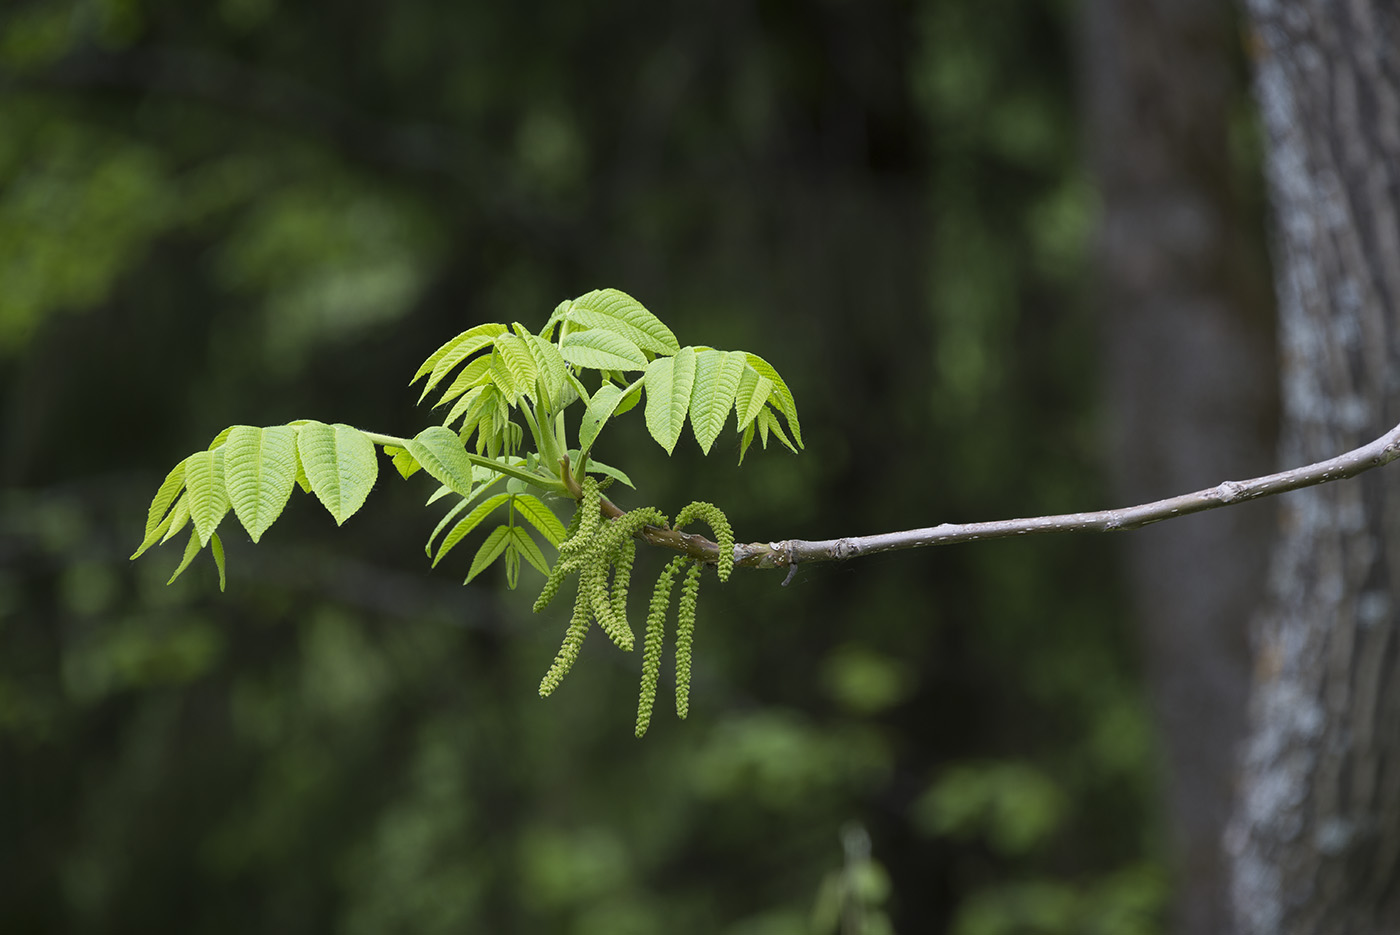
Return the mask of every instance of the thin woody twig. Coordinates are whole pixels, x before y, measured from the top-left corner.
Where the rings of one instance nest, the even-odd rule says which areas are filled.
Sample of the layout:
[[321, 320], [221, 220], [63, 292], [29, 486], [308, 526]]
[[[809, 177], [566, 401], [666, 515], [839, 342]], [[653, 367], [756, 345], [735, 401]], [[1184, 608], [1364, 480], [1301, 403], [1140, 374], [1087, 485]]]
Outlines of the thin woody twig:
[[[1352, 477], [1389, 463], [1400, 456], [1400, 424], [1374, 441], [1333, 458], [1286, 471], [1240, 481], [1227, 481], [1206, 489], [1133, 506], [1107, 510], [961, 524], [947, 523], [930, 527], [881, 534], [814, 541], [796, 539], [738, 544], [734, 547], [735, 564], [757, 568], [792, 568], [799, 562], [841, 561], [876, 553], [972, 541], [1064, 532], [1107, 532], [1133, 530], [1157, 522]], [[637, 536], [654, 545], [681, 551], [708, 563], [718, 559], [718, 545], [701, 536], [647, 526]], [[622, 510], [606, 499], [602, 507], [608, 516], [621, 515]]]

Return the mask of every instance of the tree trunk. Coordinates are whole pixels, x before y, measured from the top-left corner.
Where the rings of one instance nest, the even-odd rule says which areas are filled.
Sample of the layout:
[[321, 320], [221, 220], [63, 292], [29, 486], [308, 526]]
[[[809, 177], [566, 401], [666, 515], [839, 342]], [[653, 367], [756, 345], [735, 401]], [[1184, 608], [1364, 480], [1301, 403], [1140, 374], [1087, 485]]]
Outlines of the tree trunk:
[[[1124, 502], [1139, 502], [1273, 469], [1275, 458], [1275, 350], [1267, 283], [1257, 223], [1235, 185], [1228, 143], [1232, 105], [1247, 99], [1247, 87], [1231, 56], [1237, 42], [1229, 8], [1213, 0], [1093, 0], [1084, 8], [1084, 82], [1089, 155], [1104, 207], [1097, 254], [1116, 485]], [[1175, 875], [1174, 931], [1213, 934], [1229, 927], [1221, 830], [1228, 817], [1237, 749], [1244, 735], [1249, 669], [1245, 622], [1262, 597], [1274, 505], [1264, 503], [1148, 528], [1124, 542], [1145, 655], [1148, 685], [1164, 761], [1163, 787]]]
[[[1400, 479], [1391, 468], [1351, 481], [1290, 494], [1281, 505], [1282, 526], [1272, 557], [1268, 596], [1257, 621], [1255, 678], [1236, 809], [1228, 835], [1234, 917], [1242, 933], [1391, 933], [1400, 931], [1400, 687], [1395, 588], [1400, 578]], [[1386, 0], [1246, 0], [1257, 91], [1267, 138], [1267, 169], [1275, 216], [1275, 260], [1283, 370], [1283, 460], [1297, 464], [1341, 452], [1377, 435], [1400, 419], [1400, 308], [1400, 43], [1397, 8]]]

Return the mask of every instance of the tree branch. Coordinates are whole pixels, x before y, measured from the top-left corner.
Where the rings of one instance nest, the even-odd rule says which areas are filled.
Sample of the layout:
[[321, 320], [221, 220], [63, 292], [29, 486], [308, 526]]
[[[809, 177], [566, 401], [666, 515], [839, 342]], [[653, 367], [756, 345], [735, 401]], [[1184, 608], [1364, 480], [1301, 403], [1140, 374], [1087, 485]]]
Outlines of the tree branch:
[[[735, 564], [758, 568], [789, 567], [804, 563], [844, 560], [877, 553], [987, 539], [1065, 532], [1110, 532], [1137, 529], [1149, 524], [1347, 478], [1384, 465], [1400, 457], [1400, 424], [1374, 441], [1336, 457], [1299, 468], [1241, 481], [1226, 481], [1209, 488], [1143, 504], [1108, 510], [962, 524], [947, 523], [936, 526], [881, 534], [814, 541], [796, 539], [738, 544], [734, 547]], [[637, 536], [650, 544], [682, 552], [711, 563], [718, 557], [718, 545], [702, 536], [646, 526]], [[606, 499], [602, 508], [608, 517], [621, 515], [623, 511]]]

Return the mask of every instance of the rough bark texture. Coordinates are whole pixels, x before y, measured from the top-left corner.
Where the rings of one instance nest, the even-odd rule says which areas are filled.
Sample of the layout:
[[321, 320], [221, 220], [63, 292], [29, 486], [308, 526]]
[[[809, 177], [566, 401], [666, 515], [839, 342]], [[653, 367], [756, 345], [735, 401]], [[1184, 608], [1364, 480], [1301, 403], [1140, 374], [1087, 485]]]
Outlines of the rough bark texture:
[[[1400, 931], [1400, 688], [1395, 587], [1400, 577], [1400, 485], [1387, 469], [1348, 483], [1300, 492], [1283, 500], [1281, 533], [1272, 558], [1268, 598], [1258, 622], [1255, 677], [1238, 803], [1227, 839], [1233, 863], [1232, 900], [1238, 928], [1245, 933], [1391, 933]], [[1396, 329], [1400, 284], [1400, 37], [1396, 7], [1387, 0], [1247, 0], [1258, 96], [1268, 140], [1267, 169], [1276, 218], [1275, 259], [1284, 373], [1283, 458], [1303, 460], [1345, 449], [1394, 423], [1400, 413], [1400, 337]]]
[[[1274, 465], [1275, 344], [1257, 221], [1236, 186], [1229, 148], [1231, 109], [1248, 95], [1231, 57], [1238, 40], [1228, 7], [1212, 0], [1093, 0], [1085, 6], [1084, 94], [1089, 120], [1089, 154], [1104, 206], [1098, 253], [1114, 463], [1121, 498], [1135, 503], [1212, 483], [1217, 479], [1267, 471]], [[1263, 503], [1166, 524], [1134, 534], [1125, 544], [1164, 761], [1164, 788], [1176, 875], [1175, 932], [1217, 933], [1228, 928], [1221, 831], [1228, 817], [1237, 747], [1243, 736], [1249, 673], [1245, 623], [1262, 596], [1274, 507]]]

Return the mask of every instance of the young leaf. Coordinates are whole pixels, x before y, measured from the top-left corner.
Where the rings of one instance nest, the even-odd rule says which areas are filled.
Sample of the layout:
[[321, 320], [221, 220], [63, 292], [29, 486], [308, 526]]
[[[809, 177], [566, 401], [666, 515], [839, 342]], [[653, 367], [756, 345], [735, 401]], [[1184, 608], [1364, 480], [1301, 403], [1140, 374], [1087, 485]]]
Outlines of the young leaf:
[[206, 451], [191, 454], [184, 462], [189, 511], [201, 547], [207, 545], [209, 538], [230, 507], [223, 479], [223, 455], [221, 450]]
[[444, 426], [433, 426], [422, 431], [409, 442], [409, 451], [424, 469], [439, 482], [448, 486], [461, 495], [469, 496], [471, 492], [472, 476], [472, 465], [457, 434]]
[[673, 357], [659, 357], [651, 362], [643, 376], [647, 396], [645, 418], [648, 430], [652, 436], [669, 454], [673, 451], [682, 430], [690, 403], [695, 373], [696, 354], [692, 348], [681, 348]]
[[184, 485], [184, 462], [182, 461], [169, 472], [158, 489], [148, 509], [148, 514], [142, 543], [130, 558], [135, 559], [158, 542], [164, 533], [160, 528], [163, 520]]
[[568, 333], [561, 343], [561, 353], [565, 360], [577, 366], [601, 370], [613, 370], [628, 371], [645, 369], [647, 365], [646, 357], [637, 345], [625, 337], [614, 332], [600, 329], [590, 329], [585, 331]]
[[[635, 485], [627, 474], [616, 468], [599, 461], [590, 455], [587, 468], [587, 473], [600, 474], [610, 477], [627, 486], [635, 489]], [[580, 454], [577, 449], [570, 449], [568, 453], [571, 461], [577, 465]]]
[[[373, 444], [363, 432], [344, 424], [329, 425], [312, 421], [299, 428], [298, 449], [306, 475], [315, 494], [340, 526], [362, 506], [377, 478], [378, 464]], [[394, 460], [398, 467], [398, 454]]]
[[467, 364], [434, 404], [434, 409], [472, 389], [491, 382], [490, 368], [492, 361], [491, 355], [483, 355]]
[[290, 497], [297, 475], [298, 429], [286, 425], [264, 428], [241, 425], [233, 427], [223, 447], [225, 488], [234, 512], [255, 543], [281, 513]]
[[463, 519], [457, 523], [444, 539], [432, 563], [434, 568], [446, 554], [489, 515], [512, 497], [510, 493], [502, 493], [491, 497], [481, 503]]
[[582, 451], [588, 451], [604, 425], [611, 417], [623, 395], [622, 390], [610, 383], [604, 383], [594, 394], [582, 419], [579, 430], [579, 444]]
[[748, 365], [754, 368], [757, 373], [769, 379], [775, 385], [771, 397], [776, 408], [786, 417], [798, 447], [802, 447], [802, 437], [794, 398], [786, 384], [774, 368], [758, 355], [747, 353], [746, 357]]
[[210, 549], [217, 567], [219, 578], [219, 587], [221, 592], [226, 591], [226, 574], [224, 549], [220, 537], [214, 532], [210, 538]]
[[163, 544], [179, 532], [189, 523], [190, 517], [188, 492], [181, 495], [162, 524], [165, 529], [159, 544]]
[[703, 452], [707, 453], [722, 428], [730, 409], [734, 404], [745, 362], [744, 352], [726, 352], [707, 349], [696, 354], [696, 371], [690, 402], [690, 416], [693, 433]]
[[509, 373], [511, 380], [517, 391], [514, 395], [535, 395], [538, 368], [526, 342], [522, 338], [510, 333], [503, 333], [495, 339], [495, 349], [502, 366]]
[[756, 372], [753, 368], [745, 365], [741, 378], [735, 401], [735, 407], [738, 431], [744, 431], [754, 420], [769, 398], [774, 388], [772, 381]]
[[433, 552], [433, 543], [444, 528], [460, 513], [469, 506], [469, 498], [459, 497], [458, 501], [438, 522], [425, 544], [425, 554], [431, 559]]
[[[421, 467], [409, 452], [405, 449], [394, 446], [384, 446], [384, 452], [391, 457], [393, 465], [402, 478], [407, 479], [417, 472]], [[307, 492], [310, 492], [308, 481]]]
[[181, 560], [169, 579], [167, 585], [172, 584], [189, 566], [201, 548], [199, 537], [197, 530], [192, 530]]
[[483, 571], [499, 557], [511, 540], [510, 527], [501, 525], [491, 532], [474, 557], [472, 565], [466, 578], [463, 583], [468, 583]]
[[511, 528], [511, 535], [515, 552], [522, 556], [533, 566], [548, 577], [550, 570], [548, 563], [539, 547], [523, 527], [516, 526]]
[[534, 335], [525, 335], [524, 340], [535, 361], [540, 388], [549, 403], [557, 409], [563, 409], [562, 396], [566, 380], [565, 371], [565, 362], [558, 349], [553, 343]]
[[532, 525], [553, 545], [557, 547], [565, 537], [565, 527], [553, 512], [543, 501], [531, 494], [517, 494], [514, 503], [515, 510]]
[[490, 345], [496, 336], [506, 330], [504, 325], [497, 323], [488, 323], [476, 326], [458, 335], [442, 345], [423, 363], [410, 381], [410, 385], [426, 374], [431, 374], [423, 392], [424, 396], [452, 369], [469, 356]]
[[659, 354], [675, 354], [679, 347], [676, 337], [667, 326], [631, 296], [619, 290], [610, 288], [592, 291], [573, 300], [566, 318], [592, 328], [602, 329], [619, 334], [640, 348]]

